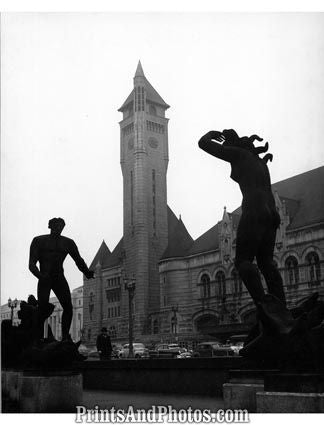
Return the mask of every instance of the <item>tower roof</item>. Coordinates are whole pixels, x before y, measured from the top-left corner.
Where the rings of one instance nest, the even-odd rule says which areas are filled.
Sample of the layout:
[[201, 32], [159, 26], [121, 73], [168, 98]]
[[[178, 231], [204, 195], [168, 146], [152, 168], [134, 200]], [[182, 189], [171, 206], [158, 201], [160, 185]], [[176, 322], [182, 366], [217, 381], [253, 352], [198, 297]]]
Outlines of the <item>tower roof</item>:
[[142, 66], [140, 61], [139, 60], [137, 67], [135, 75], [135, 77], [145, 77]]
[[283, 198], [286, 202], [286, 206], [291, 219], [288, 229], [292, 229], [305, 226], [310, 225], [324, 221], [324, 192], [323, 188], [324, 174], [324, 166], [311, 170], [273, 184], [272, 189], [277, 191], [280, 198]]
[[109, 268], [117, 266], [121, 264], [123, 260], [123, 237], [122, 237], [114, 249], [111, 254], [106, 260], [103, 265], [103, 268]]
[[188, 254], [191, 255], [215, 250], [219, 248], [219, 230], [220, 222], [219, 222], [211, 228], [202, 235], [195, 240]]
[[[143, 77], [143, 79], [146, 91], [146, 97], [147, 101], [157, 104], [161, 106], [165, 109], [167, 109], [170, 107], [162, 98], [159, 94], [150, 83], [145, 76], [144, 73], [140, 60], [138, 64], [136, 70], [135, 77]], [[134, 99], [134, 89], [133, 89], [123, 104], [118, 110], [119, 112], [123, 112], [129, 105]]]
[[111, 254], [111, 253], [104, 240], [103, 241], [94, 258], [89, 268], [91, 269], [95, 267], [98, 263], [99, 262], [102, 266], [107, 260], [107, 258], [109, 258]]
[[168, 205], [168, 245], [166, 249], [161, 258], [162, 259], [180, 257], [187, 255], [189, 248], [193, 245], [193, 240], [182, 221], [181, 217], [178, 219]]

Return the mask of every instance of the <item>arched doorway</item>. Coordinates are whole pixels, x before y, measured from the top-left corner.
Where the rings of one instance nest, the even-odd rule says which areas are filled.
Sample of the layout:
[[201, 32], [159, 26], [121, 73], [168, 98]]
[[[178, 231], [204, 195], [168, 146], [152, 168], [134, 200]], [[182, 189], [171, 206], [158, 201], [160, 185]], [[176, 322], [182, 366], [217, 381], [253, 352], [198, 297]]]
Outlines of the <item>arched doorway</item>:
[[207, 335], [210, 334], [214, 334], [219, 324], [219, 320], [215, 315], [209, 314], [204, 314], [196, 319], [195, 321], [195, 325], [197, 332], [203, 334]]

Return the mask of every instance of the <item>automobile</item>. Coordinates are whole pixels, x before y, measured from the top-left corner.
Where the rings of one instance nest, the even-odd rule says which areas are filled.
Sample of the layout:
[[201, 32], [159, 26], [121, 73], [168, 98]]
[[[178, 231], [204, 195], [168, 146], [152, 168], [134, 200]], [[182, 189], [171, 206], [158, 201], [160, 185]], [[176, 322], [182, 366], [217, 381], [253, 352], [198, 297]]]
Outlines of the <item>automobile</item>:
[[237, 353], [233, 350], [231, 346], [226, 346], [222, 345], [218, 342], [205, 342], [197, 345], [196, 349], [194, 350], [193, 357], [222, 357], [235, 356], [236, 354]]
[[191, 350], [183, 349], [185, 351], [182, 351], [178, 356], [177, 354], [176, 358], [189, 358], [193, 357], [193, 352]]
[[95, 349], [95, 350], [90, 351], [88, 354], [87, 360], [99, 360], [100, 358], [99, 352]]
[[85, 357], [88, 357], [88, 355], [90, 351], [90, 349], [83, 344], [81, 343], [78, 348], [79, 353]]
[[122, 350], [122, 345], [118, 344], [112, 344], [112, 350], [113, 348], [112, 352], [111, 357], [116, 359], [120, 357], [120, 354]]
[[243, 348], [244, 344], [244, 342], [246, 339], [248, 335], [244, 334], [245, 335], [234, 335], [230, 337], [227, 341], [227, 345], [230, 345], [233, 350], [239, 355], [239, 351]]
[[168, 344], [164, 343], [166, 344], [158, 344], [154, 349], [149, 351], [150, 358], [175, 358], [179, 355], [184, 352], [184, 348], [183, 350], [179, 345], [175, 344]]
[[[143, 343], [133, 343], [133, 349], [134, 357], [137, 358], [149, 358], [149, 351], [145, 346]], [[129, 354], [129, 344], [124, 344], [124, 345], [122, 349], [119, 354], [119, 357], [122, 358], [128, 358]]]

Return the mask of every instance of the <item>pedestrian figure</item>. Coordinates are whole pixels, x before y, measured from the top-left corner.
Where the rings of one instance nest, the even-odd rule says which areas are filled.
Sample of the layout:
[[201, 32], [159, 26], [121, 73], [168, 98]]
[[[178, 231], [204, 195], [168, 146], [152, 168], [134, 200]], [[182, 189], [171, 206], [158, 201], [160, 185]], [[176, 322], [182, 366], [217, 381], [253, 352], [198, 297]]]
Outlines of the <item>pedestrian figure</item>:
[[107, 332], [107, 329], [108, 328], [104, 327], [101, 329], [101, 333], [97, 336], [96, 346], [100, 356], [100, 360], [111, 360], [112, 346], [110, 338], [110, 337]]

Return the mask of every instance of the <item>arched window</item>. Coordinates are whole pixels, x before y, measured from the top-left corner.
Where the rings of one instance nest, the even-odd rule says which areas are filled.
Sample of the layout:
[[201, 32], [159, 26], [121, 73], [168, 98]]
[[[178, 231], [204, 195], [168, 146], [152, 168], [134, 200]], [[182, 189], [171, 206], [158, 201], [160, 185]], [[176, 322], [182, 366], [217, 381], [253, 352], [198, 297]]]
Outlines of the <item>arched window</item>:
[[290, 256], [286, 259], [285, 264], [286, 271], [287, 277], [287, 285], [293, 285], [298, 283], [299, 281], [299, 275], [298, 262], [295, 256]]
[[216, 274], [215, 278], [216, 282], [216, 295], [220, 297], [220, 299], [224, 299], [222, 298], [226, 297], [226, 282], [225, 273], [222, 271], [218, 271]]
[[156, 318], [153, 322], [153, 334], [158, 334], [159, 332], [159, 326], [158, 321]]
[[318, 254], [315, 252], [311, 252], [307, 254], [306, 258], [306, 262], [308, 270], [308, 277], [310, 282], [313, 283], [319, 283], [321, 276], [321, 272], [319, 258]]
[[203, 274], [201, 278], [202, 290], [202, 298], [208, 298], [211, 296], [210, 287], [210, 279], [208, 275], [207, 274]]
[[112, 338], [116, 338], [117, 336], [117, 331], [115, 326], [113, 324], [111, 327], [110, 325], [109, 331], [110, 335]]
[[242, 281], [236, 269], [233, 269], [231, 273], [231, 276], [233, 280], [233, 292], [234, 296], [241, 296], [242, 294]]

